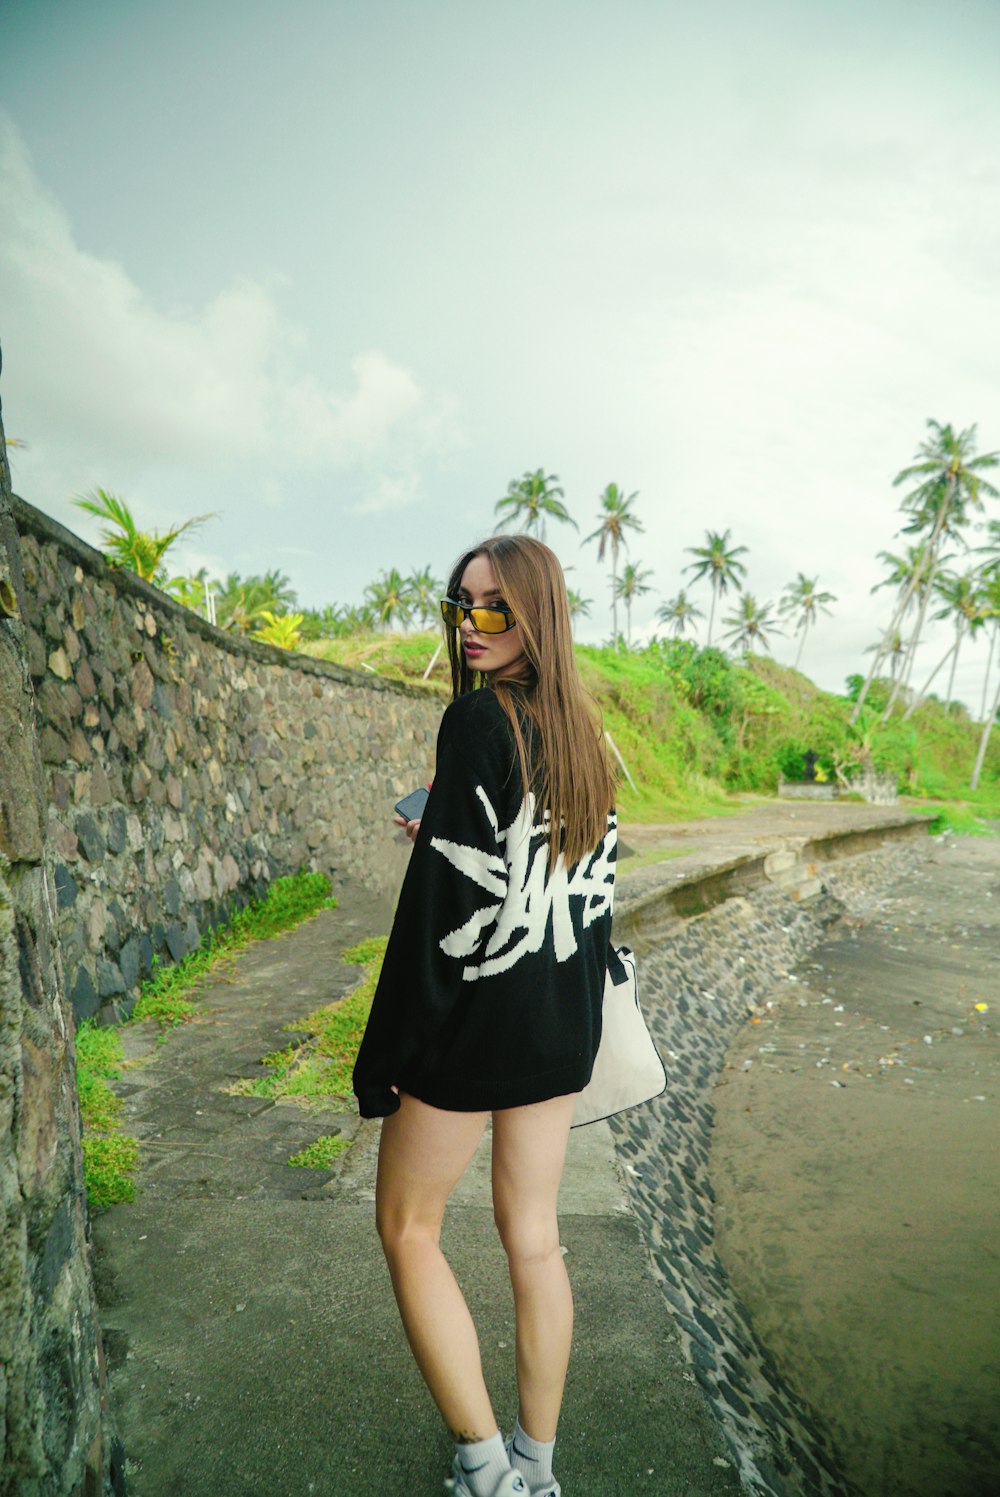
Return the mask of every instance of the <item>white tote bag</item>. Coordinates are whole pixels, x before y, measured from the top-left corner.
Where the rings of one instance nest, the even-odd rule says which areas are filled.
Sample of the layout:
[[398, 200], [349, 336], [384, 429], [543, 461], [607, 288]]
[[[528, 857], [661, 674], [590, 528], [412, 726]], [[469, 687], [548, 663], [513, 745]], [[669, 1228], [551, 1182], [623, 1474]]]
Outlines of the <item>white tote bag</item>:
[[634, 953], [627, 947], [611, 947], [604, 989], [602, 1035], [590, 1083], [578, 1095], [572, 1127], [577, 1127], [603, 1119], [660, 1095], [668, 1085], [665, 1068], [646, 1025], [639, 1002]]

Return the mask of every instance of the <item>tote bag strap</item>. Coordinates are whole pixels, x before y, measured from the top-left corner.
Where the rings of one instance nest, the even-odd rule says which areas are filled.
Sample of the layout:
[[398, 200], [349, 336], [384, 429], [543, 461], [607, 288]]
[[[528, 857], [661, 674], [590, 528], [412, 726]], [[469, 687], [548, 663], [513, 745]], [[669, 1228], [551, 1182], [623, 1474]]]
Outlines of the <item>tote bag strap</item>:
[[629, 947], [617, 948], [609, 942], [607, 960], [607, 972], [613, 985], [617, 987], [630, 980], [631, 973], [622, 958], [626, 957], [632, 958], [632, 953]]

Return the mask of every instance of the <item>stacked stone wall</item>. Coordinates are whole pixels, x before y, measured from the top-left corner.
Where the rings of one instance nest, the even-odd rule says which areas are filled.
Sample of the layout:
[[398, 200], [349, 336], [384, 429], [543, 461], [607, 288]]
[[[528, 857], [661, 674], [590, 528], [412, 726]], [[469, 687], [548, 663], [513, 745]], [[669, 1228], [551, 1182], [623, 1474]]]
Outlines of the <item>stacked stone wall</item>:
[[102, 1359], [89, 1257], [71, 1015], [65, 998], [55, 927], [55, 893], [45, 847], [45, 792], [21, 615], [25, 596], [10, 505], [9, 480], [0, 424], [0, 1494], [9, 1497], [99, 1497], [113, 1488], [120, 1491], [122, 1460], [108, 1423]]
[[302, 868], [350, 873], [386, 894], [397, 889], [407, 855], [390, 821], [394, 800], [429, 778], [442, 702], [419, 691], [248, 640], [215, 628], [130, 572], [112, 568], [97, 551], [31, 506], [15, 498], [25, 586], [25, 642], [35, 690], [48, 803], [47, 834], [54, 864], [59, 933], [67, 984], [77, 1017], [124, 1015], [156, 960], [179, 960], [219, 920], [263, 890], [271, 879]]

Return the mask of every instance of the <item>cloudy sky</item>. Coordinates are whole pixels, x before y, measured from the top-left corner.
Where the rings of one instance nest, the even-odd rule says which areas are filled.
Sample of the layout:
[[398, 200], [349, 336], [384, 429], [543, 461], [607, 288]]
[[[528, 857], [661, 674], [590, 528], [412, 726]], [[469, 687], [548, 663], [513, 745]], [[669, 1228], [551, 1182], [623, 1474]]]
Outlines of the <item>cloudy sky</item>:
[[[5, 429], [29, 445], [12, 453], [16, 490], [91, 541], [98, 528], [70, 499], [96, 484], [120, 493], [150, 529], [208, 510], [221, 513], [177, 551], [178, 570], [285, 571], [306, 605], [356, 601], [381, 568], [446, 570], [459, 550], [491, 530], [493, 505], [516, 475], [539, 466], [558, 474], [580, 532], [548, 532], [593, 611], [584, 638], [609, 631], [608, 571], [579, 540], [597, 525], [598, 496], [609, 480], [637, 493], [644, 530], [629, 554], [650, 569], [653, 591], [636, 606], [637, 632], [647, 632], [708, 527], [749, 546], [749, 589], [770, 600], [801, 570], [838, 596], [835, 614], [810, 636], [802, 666], [833, 690], [860, 664], [887, 608], [876, 551], [897, 548], [899, 494], [891, 479], [913, 456], [928, 417], [979, 428], [980, 450], [1000, 449], [1000, 93], [1000, 7], [995, 0], [709, 0], [697, 7], [674, 0], [285, 0], [5, 0], [0, 163], [0, 325]], [[985, 648], [973, 647], [959, 667], [959, 695], [977, 708]], [[926, 646], [928, 667], [951, 638], [942, 632]]]

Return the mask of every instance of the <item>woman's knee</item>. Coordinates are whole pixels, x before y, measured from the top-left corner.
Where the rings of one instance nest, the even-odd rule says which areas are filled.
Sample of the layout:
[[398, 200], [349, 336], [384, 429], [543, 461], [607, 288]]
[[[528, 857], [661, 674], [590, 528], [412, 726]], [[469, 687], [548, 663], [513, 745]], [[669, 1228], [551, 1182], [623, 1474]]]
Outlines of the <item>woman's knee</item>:
[[536, 1216], [526, 1218], [515, 1211], [495, 1210], [494, 1216], [500, 1240], [510, 1263], [528, 1266], [544, 1262], [560, 1251], [558, 1222], [555, 1216]]
[[440, 1237], [440, 1217], [426, 1217], [408, 1210], [400, 1210], [396, 1206], [376, 1204], [376, 1228], [386, 1256], [406, 1252], [408, 1248], [424, 1246], [428, 1244], [437, 1245]]

